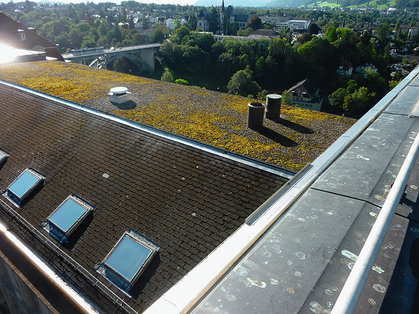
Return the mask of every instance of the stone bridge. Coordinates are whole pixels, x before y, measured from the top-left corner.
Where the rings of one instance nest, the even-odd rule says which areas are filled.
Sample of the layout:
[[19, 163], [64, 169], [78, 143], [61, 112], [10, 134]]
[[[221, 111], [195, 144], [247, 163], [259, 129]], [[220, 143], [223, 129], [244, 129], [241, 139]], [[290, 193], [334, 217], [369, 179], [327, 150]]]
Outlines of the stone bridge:
[[162, 45], [158, 43], [153, 44], [141, 45], [134, 46], [105, 49], [103, 47], [73, 50], [69, 53], [63, 55], [64, 59], [73, 62], [85, 64], [89, 65], [89, 67], [104, 68], [110, 63], [120, 57], [126, 58], [130, 60], [142, 71], [154, 72], [155, 67], [154, 52]]

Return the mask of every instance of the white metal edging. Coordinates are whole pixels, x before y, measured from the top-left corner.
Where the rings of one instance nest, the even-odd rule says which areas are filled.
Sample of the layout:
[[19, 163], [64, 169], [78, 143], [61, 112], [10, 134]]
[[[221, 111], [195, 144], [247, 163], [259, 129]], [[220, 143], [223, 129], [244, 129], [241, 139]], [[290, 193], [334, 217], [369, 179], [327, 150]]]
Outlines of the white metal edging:
[[352, 314], [355, 310], [376, 259], [388, 230], [391, 222], [414, 166], [419, 153], [419, 133], [415, 139], [403, 164], [397, 176], [385, 202], [376, 220], [353, 268], [345, 283], [333, 308], [331, 314]]

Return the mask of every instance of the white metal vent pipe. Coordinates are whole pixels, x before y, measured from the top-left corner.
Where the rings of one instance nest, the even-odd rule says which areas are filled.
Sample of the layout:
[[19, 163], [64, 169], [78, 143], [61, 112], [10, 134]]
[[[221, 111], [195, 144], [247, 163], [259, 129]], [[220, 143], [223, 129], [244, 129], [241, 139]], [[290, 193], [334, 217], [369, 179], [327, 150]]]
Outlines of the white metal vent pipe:
[[372, 268], [374, 264], [389, 227], [406, 185], [414, 166], [419, 153], [419, 133], [415, 139], [403, 164], [397, 176], [385, 202], [369, 235], [350, 274], [347, 279], [333, 308], [331, 314], [352, 314], [355, 310]]

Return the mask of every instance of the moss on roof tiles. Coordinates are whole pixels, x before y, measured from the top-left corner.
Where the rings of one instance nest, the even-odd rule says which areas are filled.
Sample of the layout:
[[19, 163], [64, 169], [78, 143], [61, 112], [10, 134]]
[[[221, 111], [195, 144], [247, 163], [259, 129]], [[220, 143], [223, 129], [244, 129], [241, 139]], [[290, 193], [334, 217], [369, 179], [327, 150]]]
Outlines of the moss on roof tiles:
[[[247, 128], [247, 107], [250, 99], [187, 86], [183, 86], [105, 70], [100, 70], [77, 64], [45, 61], [41, 62], [0, 65], [0, 79], [18, 84], [91, 107], [106, 112], [142, 123], [234, 152], [291, 170], [298, 171], [306, 164], [312, 161], [328, 147], [357, 120], [294, 107], [282, 106], [280, 121], [264, 120], [263, 130], [255, 131]], [[110, 103], [107, 94], [111, 88], [117, 86], [127, 86], [132, 93], [134, 104], [126, 106], [117, 106]]]

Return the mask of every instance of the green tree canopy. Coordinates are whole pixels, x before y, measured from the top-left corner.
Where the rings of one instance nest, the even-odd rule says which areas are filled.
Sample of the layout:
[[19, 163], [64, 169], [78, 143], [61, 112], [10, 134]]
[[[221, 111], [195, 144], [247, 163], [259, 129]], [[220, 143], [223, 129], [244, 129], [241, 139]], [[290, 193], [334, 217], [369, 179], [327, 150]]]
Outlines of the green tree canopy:
[[174, 82], [174, 78], [172, 72], [170, 70], [166, 69], [161, 77], [161, 81], [169, 82], [173, 83]]
[[252, 14], [247, 21], [246, 26], [252, 28], [253, 30], [257, 30], [258, 29], [263, 28], [263, 25], [261, 20], [257, 14]]
[[245, 70], [241, 70], [235, 73], [231, 78], [227, 86], [229, 93], [234, 94], [238, 94], [244, 96], [251, 95], [255, 95], [261, 90], [260, 86], [256, 82], [252, 80], [252, 71], [250, 70], [250, 66], [247, 66]]

